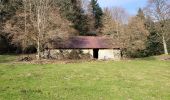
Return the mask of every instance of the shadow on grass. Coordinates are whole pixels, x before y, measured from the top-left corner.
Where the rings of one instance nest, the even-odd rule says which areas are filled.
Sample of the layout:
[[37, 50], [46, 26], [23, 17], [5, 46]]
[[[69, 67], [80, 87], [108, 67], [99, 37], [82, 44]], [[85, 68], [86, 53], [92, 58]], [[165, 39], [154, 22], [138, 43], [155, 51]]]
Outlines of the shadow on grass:
[[135, 60], [142, 60], [151, 61], [158, 60], [156, 57], [152, 56], [150, 57], [138, 58]]
[[154, 60], [162, 60], [163, 61], [170, 60], [170, 55], [166, 55], [162, 54], [164, 55], [160, 55], [148, 57], [142, 58], [138, 58], [138, 60], [145, 60], [149, 61]]
[[0, 63], [5, 63], [12, 62], [16, 60], [17, 55], [11, 54], [3, 54], [5, 55], [0, 55]]

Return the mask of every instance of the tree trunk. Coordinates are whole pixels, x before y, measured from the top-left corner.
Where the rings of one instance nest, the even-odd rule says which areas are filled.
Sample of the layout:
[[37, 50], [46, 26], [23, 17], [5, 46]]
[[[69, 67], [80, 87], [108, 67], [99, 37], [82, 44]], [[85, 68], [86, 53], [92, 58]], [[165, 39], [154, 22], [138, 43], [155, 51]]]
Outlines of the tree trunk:
[[40, 43], [39, 38], [38, 36], [37, 47], [37, 60], [40, 60]]
[[165, 54], [169, 55], [168, 54], [167, 44], [164, 36], [162, 36], [163, 40], [164, 53]]
[[38, 30], [38, 35], [37, 39], [38, 37], [37, 44], [37, 60], [40, 60], [40, 31], [41, 33], [40, 24], [40, 10], [39, 12], [40, 9], [38, 7], [37, 16], [37, 20], [38, 28], [37, 26]]

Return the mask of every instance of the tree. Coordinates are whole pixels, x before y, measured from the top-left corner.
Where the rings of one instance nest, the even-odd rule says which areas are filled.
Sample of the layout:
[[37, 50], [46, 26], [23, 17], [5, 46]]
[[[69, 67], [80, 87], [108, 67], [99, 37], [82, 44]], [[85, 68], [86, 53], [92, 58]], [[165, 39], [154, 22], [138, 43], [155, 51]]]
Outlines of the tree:
[[150, 18], [151, 17], [147, 15], [145, 19], [145, 25], [146, 29], [150, 32], [149, 33], [148, 39], [146, 43], [146, 47], [145, 52], [144, 52], [146, 56], [151, 56], [158, 55], [162, 54], [163, 50], [162, 41], [161, 43], [159, 38], [161, 37], [157, 34], [157, 30], [155, 26], [155, 22]]
[[117, 7], [113, 7], [115, 8], [106, 8], [104, 9], [104, 13], [102, 23], [103, 23], [102, 32], [103, 35], [108, 34], [106, 35], [111, 35], [114, 40], [116, 39], [117, 40], [123, 43], [124, 34], [126, 33], [125, 28], [127, 26], [128, 22], [129, 15], [128, 14], [123, 8]]
[[146, 56], [144, 57], [148, 56], [152, 56], [157, 55], [162, 53], [163, 48], [159, 40], [159, 36], [156, 31], [155, 23], [151, 18], [149, 15], [145, 15], [143, 10], [142, 10], [140, 7], [136, 16], [140, 18], [140, 19], [144, 21], [145, 28], [148, 30], [149, 34], [149, 36], [147, 38], [146, 45], [146, 49], [142, 50], [139, 52], [140, 56], [143, 56], [141, 57]]
[[117, 29], [116, 24], [116, 23], [114, 19], [113, 20], [113, 16], [109, 8], [105, 8], [103, 11], [104, 11], [104, 16], [103, 14], [102, 22], [103, 26], [101, 30], [102, 35], [112, 35], [112, 36], [114, 39], [117, 33], [116, 30], [117, 32], [116, 27]]
[[3, 40], [7, 42], [6, 46], [8, 46], [8, 50], [4, 51], [6, 52], [11, 51], [15, 51], [15, 50], [14, 46], [10, 44], [11, 40], [10, 35], [11, 34], [5, 31], [4, 30], [5, 23], [12, 18], [13, 18], [13, 17], [18, 9], [20, 9], [22, 5], [20, 2], [22, 1], [20, 0], [0, 0], [0, 37], [3, 37]]
[[140, 19], [145, 20], [145, 15], [142, 9], [140, 7], [137, 14], [137, 17], [142, 18]]
[[162, 42], [164, 49], [164, 53], [167, 54], [168, 54], [167, 41], [169, 41], [170, 39], [170, 35], [169, 31], [166, 30], [169, 28], [167, 22], [168, 19], [170, 19], [170, 1], [168, 0], [149, 0], [148, 2], [148, 6], [146, 8], [146, 14], [150, 16], [155, 23], [157, 25], [155, 26], [157, 30], [157, 34], [160, 38], [160, 39]]
[[66, 37], [74, 31], [75, 32], [70, 26], [72, 23], [65, 19], [61, 17], [58, 6], [53, 2], [56, 0], [23, 0], [22, 5], [23, 3], [22, 8], [16, 11], [16, 15], [9, 20], [5, 23], [5, 31], [9, 33], [12, 38], [12, 42], [16, 45], [17, 44], [22, 46], [22, 48], [25, 48], [31, 45], [34, 45], [37, 49], [37, 58], [39, 61], [40, 57], [40, 53], [48, 43], [49, 38], [58, 37], [62, 38], [62, 39]]
[[89, 21], [93, 23], [89, 23], [91, 24], [90, 27], [95, 27], [91, 29], [93, 29], [94, 32], [95, 30], [95, 33], [98, 32], [100, 32], [100, 28], [102, 27], [102, 19], [103, 13], [102, 9], [99, 5], [97, 1], [98, 0], [91, 0], [90, 4], [89, 5]]
[[123, 48], [121, 49], [124, 51], [123, 53], [128, 56], [134, 57], [138, 57], [138, 55], [140, 50], [144, 50], [146, 48], [146, 44], [147, 38], [149, 34], [145, 26], [145, 21], [138, 15], [131, 18], [127, 17], [129, 16], [127, 12], [122, 8], [118, 7], [113, 7], [115, 8], [110, 8], [104, 9], [103, 25], [102, 32], [105, 36], [106, 33], [107, 35], [109, 34], [113, 39], [118, 41], [120, 45], [122, 45]]
[[111, 11], [112, 17], [115, 22], [116, 26], [116, 32], [118, 39], [118, 40], [122, 40], [121, 39], [125, 33], [125, 29], [124, 28], [126, 27], [123, 27], [127, 24], [129, 17], [129, 15], [126, 11], [126, 10], [120, 7], [115, 7], [111, 8]]
[[133, 57], [135, 57], [138, 55], [135, 53], [138, 53], [138, 51], [143, 50], [146, 48], [146, 44], [147, 38], [149, 34], [147, 29], [145, 27], [144, 22], [141, 18], [134, 16], [136, 17], [132, 17], [129, 22], [127, 27], [126, 30], [127, 33], [124, 34], [124, 38], [125, 42], [123, 43], [125, 48], [127, 49], [128, 56], [129, 55]]
[[84, 35], [88, 32], [87, 17], [84, 13], [82, 6], [82, 4], [81, 0], [58, 0], [60, 1], [56, 1], [60, 8], [60, 12], [62, 15], [62, 16], [66, 18], [73, 23], [73, 27], [77, 30], [78, 30], [80, 35]]

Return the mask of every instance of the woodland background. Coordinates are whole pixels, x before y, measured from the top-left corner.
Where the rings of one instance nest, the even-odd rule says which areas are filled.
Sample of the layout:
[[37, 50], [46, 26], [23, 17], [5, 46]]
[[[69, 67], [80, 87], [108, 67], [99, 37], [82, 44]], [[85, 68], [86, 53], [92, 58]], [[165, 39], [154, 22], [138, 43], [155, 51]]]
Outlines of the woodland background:
[[108, 36], [120, 42], [123, 46], [122, 50], [124, 55], [127, 57], [144, 57], [163, 54], [167, 54], [170, 50], [170, 0], [148, 0], [146, 7], [139, 9], [137, 15], [133, 16], [129, 14], [125, 9], [121, 7], [101, 8], [97, 1], [98, 0], [33, 0], [0, 0], [0, 54], [12, 54], [10, 53], [18, 54], [25, 53], [23, 54], [32, 53], [38, 53], [38, 60], [39, 58], [40, 52], [44, 50], [48, 46], [50, 40], [57, 38], [62, 41], [66, 41], [70, 36]]

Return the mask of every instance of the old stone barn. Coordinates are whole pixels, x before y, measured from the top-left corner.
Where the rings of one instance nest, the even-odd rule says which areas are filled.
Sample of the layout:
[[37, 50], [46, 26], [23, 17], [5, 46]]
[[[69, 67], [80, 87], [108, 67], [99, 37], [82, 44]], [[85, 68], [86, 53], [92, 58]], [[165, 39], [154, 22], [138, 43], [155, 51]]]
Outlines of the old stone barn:
[[89, 58], [94, 59], [101, 59], [108, 60], [106, 59], [115, 60], [119, 60], [121, 57], [121, 51], [120, 46], [118, 42], [114, 41], [108, 37], [104, 37], [90, 36], [74, 36], [76, 37], [72, 37], [64, 41], [59, 41], [59, 39], [56, 39], [51, 42], [50, 52], [50, 56], [51, 54], [54, 58], [56, 55], [57, 54], [67, 52], [69, 53], [73, 51], [74, 50], [82, 50], [80, 51], [84, 54], [89, 54], [92, 56]]

